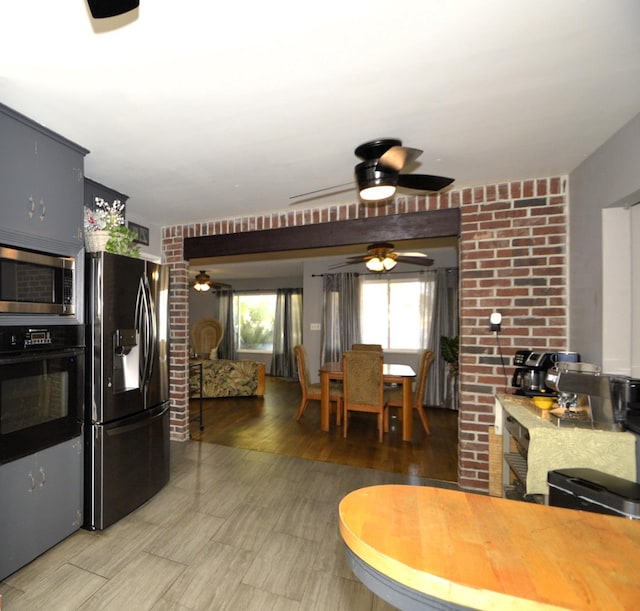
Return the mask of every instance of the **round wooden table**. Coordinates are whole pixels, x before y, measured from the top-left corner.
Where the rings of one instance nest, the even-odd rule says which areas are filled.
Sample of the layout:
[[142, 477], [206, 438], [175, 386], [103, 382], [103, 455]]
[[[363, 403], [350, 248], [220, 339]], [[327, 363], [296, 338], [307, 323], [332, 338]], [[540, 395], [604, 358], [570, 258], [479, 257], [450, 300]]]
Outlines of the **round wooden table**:
[[545, 609], [636, 610], [640, 608], [640, 521], [438, 488], [406, 485], [384, 485], [359, 489], [345, 496], [339, 505], [339, 525], [351, 566], [361, 581], [382, 598], [401, 609], [461, 609], [514, 610]]

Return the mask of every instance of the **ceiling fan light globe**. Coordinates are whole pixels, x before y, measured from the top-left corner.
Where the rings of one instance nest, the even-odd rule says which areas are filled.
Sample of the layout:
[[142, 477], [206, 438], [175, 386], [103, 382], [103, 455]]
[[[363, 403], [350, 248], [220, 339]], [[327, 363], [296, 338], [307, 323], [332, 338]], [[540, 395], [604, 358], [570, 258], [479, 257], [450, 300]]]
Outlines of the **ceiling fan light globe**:
[[366, 262], [366, 266], [369, 271], [376, 272], [381, 272], [385, 270], [382, 260], [376, 257], [373, 257]]
[[397, 263], [397, 261], [393, 258], [389, 257], [385, 257], [381, 262], [383, 267], [385, 271], [389, 271], [395, 267]]
[[396, 189], [397, 173], [382, 170], [378, 167], [377, 160], [367, 160], [356, 165], [355, 172], [360, 198], [364, 201], [382, 201], [391, 198], [395, 193]]
[[389, 199], [395, 194], [397, 188], [393, 185], [378, 185], [360, 190], [360, 196], [363, 201], [381, 201]]

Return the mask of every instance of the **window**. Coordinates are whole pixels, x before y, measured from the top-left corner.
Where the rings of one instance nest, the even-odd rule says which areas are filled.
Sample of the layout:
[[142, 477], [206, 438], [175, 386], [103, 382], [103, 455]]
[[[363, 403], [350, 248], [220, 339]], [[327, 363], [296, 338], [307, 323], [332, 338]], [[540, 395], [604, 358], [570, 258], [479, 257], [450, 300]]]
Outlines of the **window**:
[[424, 284], [414, 278], [386, 279], [363, 279], [361, 286], [361, 330], [362, 342], [381, 344], [385, 350], [401, 350], [416, 351], [420, 349], [422, 323], [420, 318], [421, 312], [421, 291]]
[[236, 322], [236, 345], [238, 350], [253, 351], [266, 351], [271, 352], [273, 348], [273, 335], [275, 315], [276, 299], [276, 293], [239, 294], [234, 297], [234, 318]]

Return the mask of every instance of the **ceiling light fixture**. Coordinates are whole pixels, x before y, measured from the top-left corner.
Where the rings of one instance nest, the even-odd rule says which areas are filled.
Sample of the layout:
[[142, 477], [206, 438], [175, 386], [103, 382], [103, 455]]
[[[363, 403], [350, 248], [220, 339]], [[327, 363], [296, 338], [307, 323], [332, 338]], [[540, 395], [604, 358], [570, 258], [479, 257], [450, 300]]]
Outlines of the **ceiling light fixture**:
[[355, 172], [356, 178], [358, 185], [360, 198], [364, 201], [373, 202], [382, 201], [392, 198], [396, 191], [397, 172], [381, 170], [377, 160], [366, 160], [356, 165]]
[[366, 266], [369, 271], [376, 272], [380, 272], [389, 271], [395, 267], [397, 263], [395, 260], [389, 257], [379, 258], [380, 257], [375, 257], [366, 261]]
[[196, 291], [203, 292], [209, 291], [211, 288], [211, 281], [209, 275], [202, 269], [196, 277], [194, 282], [193, 287]]

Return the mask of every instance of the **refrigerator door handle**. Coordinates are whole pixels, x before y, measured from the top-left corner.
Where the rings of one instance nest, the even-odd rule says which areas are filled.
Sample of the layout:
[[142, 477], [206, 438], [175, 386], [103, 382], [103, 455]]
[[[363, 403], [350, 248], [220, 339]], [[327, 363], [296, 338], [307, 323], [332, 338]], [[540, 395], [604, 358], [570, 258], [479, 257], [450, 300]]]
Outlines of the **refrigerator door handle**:
[[157, 338], [157, 334], [155, 312], [152, 296], [151, 289], [149, 285], [148, 277], [146, 274], [143, 278], [143, 283], [145, 294], [145, 300], [147, 317], [148, 339], [149, 344], [148, 347], [147, 360], [148, 364], [147, 371], [147, 381], [150, 381], [152, 373], [156, 347]]
[[148, 375], [148, 359], [147, 355], [148, 351], [148, 315], [146, 311], [146, 307], [145, 290], [142, 276], [139, 282], [136, 298], [135, 319], [135, 327], [140, 339], [140, 356], [139, 371], [141, 387], [146, 390]]
[[136, 311], [135, 315], [136, 329], [140, 336], [141, 355], [140, 366], [140, 371], [141, 385], [146, 389], [152, 374], [153, 361], [155, 353], [156, 329], [150, 288], [148, 283], [148, 279], [146, 275], [140, 277], [140, 279], [136, 301]]

